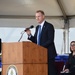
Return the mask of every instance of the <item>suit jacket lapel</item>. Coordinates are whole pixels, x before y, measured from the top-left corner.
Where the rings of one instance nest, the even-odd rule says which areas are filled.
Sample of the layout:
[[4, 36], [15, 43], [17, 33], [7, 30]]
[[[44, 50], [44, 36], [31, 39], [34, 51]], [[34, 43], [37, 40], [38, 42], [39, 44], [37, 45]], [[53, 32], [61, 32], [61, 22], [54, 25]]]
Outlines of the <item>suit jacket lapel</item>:
[[[45, 29], [46, 25], [46, 20], [45, 22], [42, 29], [41, 34], [41, 38], [42, 36], [42, 35]], [[36, 37], [37, 37], [39, 25], [38, 24], [36, 31]]]
[[46, 27], [46, 22], [45, 22], [42, 29], [41, 34], [41, 38], [42, 36], [42, 35]]
[[42, 34], [46, 26], [46, 22], [45, 22], [42, 29], [42, 33], [40, 34]]

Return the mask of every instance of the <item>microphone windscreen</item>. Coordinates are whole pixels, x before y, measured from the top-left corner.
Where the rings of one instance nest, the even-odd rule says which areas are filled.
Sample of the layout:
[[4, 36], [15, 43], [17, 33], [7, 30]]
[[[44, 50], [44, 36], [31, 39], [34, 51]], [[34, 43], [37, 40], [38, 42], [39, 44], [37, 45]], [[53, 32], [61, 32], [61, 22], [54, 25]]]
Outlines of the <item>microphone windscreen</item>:
[[28, 30], [35, 27], [32, 25], [30, 27], [25, 29], [26, 32]]
[[31, 24], [30, 28], [34, 28], [33, 24], [32, 26]]

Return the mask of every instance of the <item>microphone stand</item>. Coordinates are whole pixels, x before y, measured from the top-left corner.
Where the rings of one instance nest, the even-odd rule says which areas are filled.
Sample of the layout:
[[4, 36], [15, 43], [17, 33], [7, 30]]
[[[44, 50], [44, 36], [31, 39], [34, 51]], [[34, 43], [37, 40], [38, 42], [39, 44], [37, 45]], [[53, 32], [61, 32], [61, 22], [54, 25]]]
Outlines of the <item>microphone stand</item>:
[[24, 33], [24, 31], [20, 33], [22, 34], [19, 40], [18, 41], [19, 43], [22, 38]]

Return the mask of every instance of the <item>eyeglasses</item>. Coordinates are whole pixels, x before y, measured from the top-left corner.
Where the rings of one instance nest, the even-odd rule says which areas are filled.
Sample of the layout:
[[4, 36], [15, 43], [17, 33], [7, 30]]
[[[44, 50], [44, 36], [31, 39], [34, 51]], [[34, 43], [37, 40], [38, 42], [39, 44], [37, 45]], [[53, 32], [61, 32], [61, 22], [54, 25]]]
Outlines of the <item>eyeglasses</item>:
[[75, 44], [71, 44], [71, 46], [75, 46]]

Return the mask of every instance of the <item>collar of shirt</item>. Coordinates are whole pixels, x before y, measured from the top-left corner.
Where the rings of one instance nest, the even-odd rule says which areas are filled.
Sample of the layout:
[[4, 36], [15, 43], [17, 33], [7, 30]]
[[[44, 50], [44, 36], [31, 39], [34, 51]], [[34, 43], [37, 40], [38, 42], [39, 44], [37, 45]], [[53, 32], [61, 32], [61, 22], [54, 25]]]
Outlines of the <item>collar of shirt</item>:
[[41, 26], [41, 30], [45, 22], [45, 20], [40, 24]]

